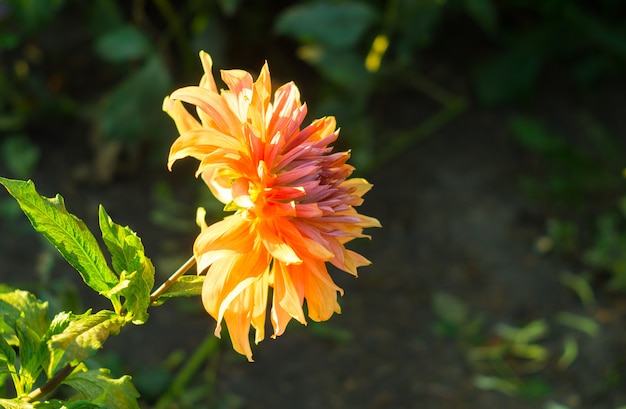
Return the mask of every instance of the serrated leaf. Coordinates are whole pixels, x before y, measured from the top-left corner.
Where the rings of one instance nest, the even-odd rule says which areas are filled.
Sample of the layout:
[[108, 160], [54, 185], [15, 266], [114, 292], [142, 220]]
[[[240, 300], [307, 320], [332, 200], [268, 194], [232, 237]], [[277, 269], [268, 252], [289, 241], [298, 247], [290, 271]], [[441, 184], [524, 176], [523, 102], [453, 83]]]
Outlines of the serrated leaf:
[[48, 303], [37, 299], [34, 295], [26, 291], [20, 290], [13, 290], [3, 285], [0, 289], [0, 335], [6, 338], [9, 343], [13, 345], [17, 345], [17, 338], [15, 332], [16, 322], [21, 319], [37, 334], [41, 336], [47, 331], [49, 321], [47, 317], [48, 311]]
[[[46, 343], [55, 335], [62, 333], [70, 324], [73, 321], [90, 314], [86, 313], [81, 315], [76, 315], [70, 312], [63, 311], [57, 314], [53, 319], [49, 327], [44, 339]], [[61, 349], [55, 349], [50, 351], [48, 365], [46, 369], [46, 373], [49, 378], [53, 376], [58, 364], [61, 360], [65, 351]]]
[[109, 336], [116, 335], [126, 322], [124, 318], [113, 312], [107, 310], [103, 310], [91, 315], [85, 315], [76, 320], [71, 322], [63, 332], [59, 334], [53, 335], [48, 343], [49, 350], [61, 349], [66, 351], [62, 359], [73, 364], [83, 361], [93, 354], [97, 350], [102, 348], [103, 344]]
[[377, 13], [370, 5], [360, 2], [353, 1], [343, 2], [335, 2], [322, 1], [299, 4], [289, 7], [278, 16], [275, 27], [277, 33], [291, 36], [302, 42], [316, 42], [332, 48], [347, 48], [354, 45], [377, 18]]
[[125, 298], [124, 306], [131, 317], [134, 324], [143, 324], [148, 318], [147, 310], [150, 304], [150, 293], [153, 286], [155, 269], [150, 259], [144, 255], [144, 247], [139, 237], [128, 226], [124, 227], [113, 222], [102, 205], [99, 209], [99, 221], [103, 239], [112, 257], [112, 264], [114, 269], [120, 276], [120, 288], [115, 290]]
[[64, 331], [68, 327], [71, 322], [76, 316], [70, 312], [63, 311], [54, 316], [50, 324], [46, 335], [48, 339], [54, 335], [58, 334]]
[[117, 379], [110, 378], [110, 371], [106, 369], [99, 369], [73, 373], [63, 383], [75, 389], [78, 393], [77, 398], [90, 400], [95, 403], [102, 404], [105, 408], [126, 409], [139, 409], [137, 401], [139, 394], [131, 382], [131, 377], [127, 375]]
[[117, 284], [117, 278], [108, 266], [95, 238], [88, 229], [84, 222], [66, 210], [62, 196], [58, 195], [54, 198], [46, 198], [38, 194], [32, 181], [12, 180], [0, 177], [0, 182], [17, 201], [35, 229], [47, 238], [57, 249], [66, 260], [79, 272], [85, 283], [97, 292], [104, 292], [109, 290]]

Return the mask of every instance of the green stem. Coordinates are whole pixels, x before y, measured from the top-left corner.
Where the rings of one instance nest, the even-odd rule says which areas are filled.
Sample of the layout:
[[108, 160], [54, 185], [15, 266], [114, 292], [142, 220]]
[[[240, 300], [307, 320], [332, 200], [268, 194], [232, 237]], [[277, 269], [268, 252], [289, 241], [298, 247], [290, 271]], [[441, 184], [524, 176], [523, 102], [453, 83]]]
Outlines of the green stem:
[[192, 256], [175, 272], [158, 288], [151, 294], [150, 299], [151, 303], [155, 301], [169, 288], [183, 275], [195, 264], [195, 258], [196, 257]]

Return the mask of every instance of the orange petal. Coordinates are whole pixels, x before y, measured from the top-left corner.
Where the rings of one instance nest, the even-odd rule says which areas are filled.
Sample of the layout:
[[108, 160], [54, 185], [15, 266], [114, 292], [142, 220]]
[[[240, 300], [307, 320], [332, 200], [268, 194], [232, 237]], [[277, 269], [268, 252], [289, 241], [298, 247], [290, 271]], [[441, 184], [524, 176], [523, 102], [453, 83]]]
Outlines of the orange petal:
[[204, 72], [204, 74], [201, 79], [199, 86], [203, 88], [207, 89], [213, 92], [217, 93], [217, 89], [212, 72], [212, 60], [209, 54], [203, 51], [199, 53]]
[[181, 134], [192, 129], [201, 128], [201, 125], [196, 118], [191, 115], [183, 105], [181, 101], [171, 99], [170, 97], [165, 97], [163, 103], [162, 109], [173, 119], [178, 130]]
[[205, 113], [213, 120], [220, 131], [224, 133], [236, 136], [241, 136], [241, 122], [237, 116], [233, 113], [222, 97], [215, 93], [203, 88], [195, 86], [190, 86], [178, 89], [171, 94], [171, 99], [178, 99], [191, 104], [195, 105]]
[[[306, 265], [306, 272], [300, 273], [300, 278], [304, 284], [304, 295], [306, 300], [309, 317], [315, 321], [324, 321], [328, 319], [335, 313], [340, 313], [341, 309], [337, 301], [337, 293], [343, 293], [342, 289], [337, 287], [330, 277], [323, 262], [317, 261]], [[293, 266], [292, 270], [302, 269], [302, 266]]]
[[289, 222], [285, 220], [281, 220], [280, 227], [275, 220], [271, 219], [265, 220], [261, 219], [257, 225], [258, 233], [259, 237], [262, 241], [264, 246], [271, 254], [275, 258], [288, 264], [298, 264], [302, 263], [302, 259], [298, 256], [294, 250], [285, 240], [281, 229], [285, 229]]
[[217, 149], [243, 150], [245, 149], [239, 140], [228, 135], [222, 133], [215, 129], [209, 128], [195, 128], [184, 132], [171, 146], [168, 161], [168, 167], [171, 171], [172, 164], [177, 160], [189, 156], [201, 160], [207, 155], [213, 152]]
[[303, 324], [307, 324], [302, 307], [304, 294], [303, 288], [298, 289], [294, 284], [291, 278], [290, 272], [291, 266], [286, 266], [281, 262], [275, 261], [272, 270], [274, 274], [274, 284], [273, 303], [271, 315], [274, 332], [274, 338], [283, 334], [289, 321], [294, 318]]

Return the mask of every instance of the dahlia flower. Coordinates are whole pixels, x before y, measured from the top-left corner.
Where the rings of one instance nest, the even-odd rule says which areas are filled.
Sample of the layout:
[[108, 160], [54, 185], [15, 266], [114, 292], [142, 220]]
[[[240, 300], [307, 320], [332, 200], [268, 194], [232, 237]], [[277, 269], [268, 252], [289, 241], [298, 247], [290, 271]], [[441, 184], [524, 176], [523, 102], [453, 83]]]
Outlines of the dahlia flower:
[[[240, 70], [222, 70], [220, 76], [229, 89], [218, 91], [212, 72], [212, 60], [206, 52], [200, 52], [204, 72], [199, 85], [180, 88], [164, 99], [163, 109], [173, 118], [180, 134], [171, 147], [168, 163], [170, 169], [176, 160], [190, 156], [200, 161], [196, 176], [201, 177], [216, 198], [226, 205], [225, 210], [235, 212], [209, 227], [201, 216], [198, 222], [202, 230], [193, 244], [198, 274], [206, 273], [201, 299], [206, 310], [218, 322], [214, 334], [220, 337], [221, 323], [225, 321], [235, 350], [253, 360], [249, 338], [250, 326], [255, 327], [255, 344], [264, 339], [268, 302], [271, 297], [270, 318], [274, 337], [281, 335], [292, 318], [305, 325], [304, 300], [308, 317], [315, 321], [323, 321], [340, 312], [336, 294], [344, 292], [332, 280], [326, 268], [326, 261], [356, 277], [358, 267], [371, 264], [365, 257], [345, 248], [345, 244], [355, 238], [365, 237], [363, 228], [381, 226], [376, 219], [359, 214], [354, 207], [361, 205], [363, 195], [372, 187], [365, 179], [356, 178], [348, 179], [354, 168], [346, 163], [350, 152], [332, 152], [330, 145], [338, 138], [334, 117], [323, 117], [301, 129], [307, 110], [300, 100], [299, 90], [292, 81], [275, 90], [272, 100], [269, 68], [265, 63], [256, 82], [248, 72]], [[183, 102], [196, 106], [197, 118], [186, 109]]]

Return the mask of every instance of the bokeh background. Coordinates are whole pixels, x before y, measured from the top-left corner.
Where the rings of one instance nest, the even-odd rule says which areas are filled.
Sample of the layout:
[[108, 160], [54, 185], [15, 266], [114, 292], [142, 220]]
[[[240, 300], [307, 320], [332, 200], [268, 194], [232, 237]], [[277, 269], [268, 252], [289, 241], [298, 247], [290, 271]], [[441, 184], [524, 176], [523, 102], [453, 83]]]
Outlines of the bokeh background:
[[[194, 161], [177, 163], [172, 174], [166, 171], [167, 151], [178, 133], [161, 107], [163, 97], [180, 86], [197, 84], [202, 72], [197, 52], [204, 49], [213, 56], [216, 78], [219, 69], [242, 68], [256, 74], [267, 60], [276, 86], [294, 80], [309, 108], [308, 120], [334, 114], [342, 130], [337, 149], [351, 149], [355, 174], [375, 183], [361, 212], [378, 218], [384, 227], [353, 247], [374, 262], [356, 279], [335, 271], [334, 278], [347, 292], [341, 301], [343, 312], [326, 323], [292, 324], [282, 338], [265, 340], [255, 348], [255, 364], [233, 353], [226, 338], [218, 342], [212, 336], [214, 323], [196, 299], [175, 300], [155, 310], [144, 327], [128, 328], [109, 342], [92, 364], [111, 368], [114, 375], [131, 374], [146, 408], [592, 408], [615, 409], [626, 406], [626, 183], [626, 3], [620, 0], [348, 0], [342, 1], [0, 0], [0, 175], [33, 180], [44, 195], [62, 194], [70, 211], [97, 227], [97, 204], [102, 203], [117, 222], [130, 225], [142, 239], [162, 281], [189, 256], [196, 232], [195, 207], [204, 206], [215, 221], [223, 217], [222, 208], [194, 176]], [[9, 195], [0, 194], [0, 280], [48, 299], [53, 308], [81, 312], [100, 303], [49, 245], [36, 235]]]

